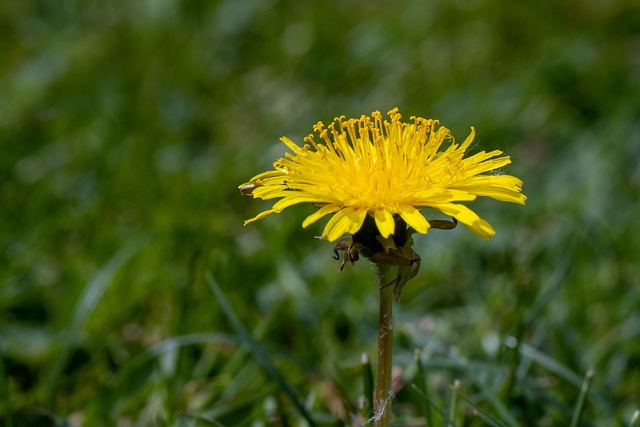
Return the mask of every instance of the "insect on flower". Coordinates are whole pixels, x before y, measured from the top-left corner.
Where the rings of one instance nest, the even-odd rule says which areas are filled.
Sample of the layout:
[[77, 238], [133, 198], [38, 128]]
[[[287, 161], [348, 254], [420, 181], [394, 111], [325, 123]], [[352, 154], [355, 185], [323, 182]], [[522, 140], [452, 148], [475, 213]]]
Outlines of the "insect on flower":
[[[340, 240], [333, 249], [334, 254], [333, 259], [340, 260], [340, 253], [341, 251], [344, 255], [338, 271], [342, 271], [348, 261], [352, 266], [359, 260], [361, 251], [366, 258], [377, 264], [386, 264], [397, 267], [397, 273], [396, 278], [392, 281], [382, 286], [394, 286], [394, 294], [396, 301], [399, 301], [403, 288], [407, 282], [418, 274], [421, 264], [421, 258], [411, 247], [413, 243], [411, 235], [416, 232], [410, 228], [407, 232], [408, 237], [403, 246], [396, 247], [393, 239], [385, 239], [380, 236], [376, 236], [376, 240], [381, 244], [382, 250], [372, 254], [370, 249], [360, 242], [354, 242], [352, 238], [345, 238]], [[456, 219], [452, 217], [452, 221], [440, 220], [432, 220], [431, 223], [434, 229], [450, 230], [456, 227], [457, 223]]]

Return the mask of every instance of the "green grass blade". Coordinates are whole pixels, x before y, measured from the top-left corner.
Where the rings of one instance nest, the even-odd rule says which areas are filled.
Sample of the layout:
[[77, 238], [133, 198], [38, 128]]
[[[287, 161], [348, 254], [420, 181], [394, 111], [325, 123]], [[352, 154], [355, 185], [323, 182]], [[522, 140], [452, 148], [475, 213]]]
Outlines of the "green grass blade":
[[[416, 363], [418, 380], [418, 384], [417, 385], [423, 392], [424, 397], [426, 397], [428, 392], [426, 374], [424, 366], [421, 360], [420, 354], [421, 354], [419, 349], [416, 349], [414, 359]], [[430, 427], [434, 426], [432, 413], [431, 408], [431, 402], [426, 398], [421, 399], [423, 412], [426, 421], [426, 425]]]
[[640, 409], [636, 409], [632, 415], [630, 422], [630, 427], [640, 427]]
[[430, 404], [432, 408], [442, 419], [444, 423], [443, 426], [456, 427], [452, 419], [451, 420], [445, 410], [441, 409], [421, 390], [414, 384], [411, 384], [413, 390], [417, 393]]
[[477, 414], [479, 417], [487, 423], [487, 425], [494, 427], [507, 427], [491, 416], [486, 412], [479, 408], [469, 399], [465, 396], [461, 394], [460, 397], [462, 397], [467, 403]]
[[523, 356], [531, 358], [540, 365], [578, 387], [582, 387], [582, 378], [574, 372], [564, 366], [546, 354], [524, 343], [521, 344], [520, 350]]
[[301, 403], [292, 387], [285, 381], [276, 368], [271, 362], [259, 344], [256, 342], [235, 313], [230, 303], [226, 298], [211, 274], [208, 271], [205, 275], [206, 280], [213, 293], [217, 299], [224, 313], [231, 323], [242, 341], [246, 344], [256, 361], [277, 384], [297, 409], [300, 414], [312, 427], [316, 424], [306, 409]]
[[570, 425], [570, 427], [577, 427], [580, 421], [581, 416], [583, 411], [585, 402], [590, 388], [591, 380], [594, 374], [593, 370], [588, 370], [586, 373], [581, 387], [580, 392], [573, 414]]
[[0, 404], [2, 405], [2, 409], [4, 421], [4, 425], [7, 427], [13, 427], [13, 421], [11, 413], [10, 399], [10, 395], [8, 383], [8, 379], [5, 372], [4, 361], [4, 357], [2, 349], [2, 340], [0, 336]]
[[[579, 388], [582, 387], [583, 380], [584, 379], [577, 374], [564, 366], [548, 355], [527, 344], [523, 343], [520, 347], [520, 350], [523, 356], [530, 358], [541, 366]], [[592, 403], [601, 408], [608, 411], [609, 404], [607, 402], [607, 398], [596, 390], [592, 390], [590, 396]]]
[[536, 318], [540, 315], [543, 309], [553, 297], [560, 287], [569, 270], [571, 263], [569, 258], [566, 258], [554, 271], [544, 287], [538, 295], [534, 302], [526, 312], [523, 319], [523, 323], [525, 327], [531, 325]]
[[53, 407], [55, 391], [61, 374], [76, 343], [81, 331], [90, 315], [99, 302], [104, 293], [122, 267], [149, 239], [145, 237], [134, 240], [114, 255], [98, 272], [90, 283], [86, 286], [75, 307], [70, 323], [62, 335], [61, 352], [54, 363], [47, 380], [45, 388], [45, 401]]
[[497, 393], [488, 388], [484, 382], [477, 377], [470, 370], [468, 372], [474, 383], [480, 390], [485, 398], [486, 398], [507, 425], [511, 427], [517, 427], [519, 424], [499, 397]]
[[[196, 420], [202, 422], [207, 423], [207, 425], [211, 425], [217, 427], [227, 427], [215, 419], [206, 415], [198, 414], [185, 413], [180, 417], [181, 419], [186, 418], [188, 418]], [[202, 424], [197, 424], [200, 425]]]
[[140, 354], [128, 361], [119, 371], [114, 386], [117, 388], [122, 388], [132, 374], [146, 364], [155, 358], [165, 353], [179, 348], [193, 345], [213, 343], [228, 344], [234, 342], [234, 338], [225, 334], [215, 333], [197, 333], [188, 335], [169, 338], [153, 345]]
[[453, 421], [454, 426], [456, 423], [456, 415], [458, 411], [458, 398], [457, 400], [459, 389], [460, 391], [461, 384], [460, 380], [455, 380], [453, 384], [450, 386], [451, 394], [451, 401], [450, 399], [448, 418]]
[[363, 353], [361, 359], [362, 374], [364, 403], [361, 408], [361, 412], [364, 418], [367, 419], [371, 416], [374, 389], [374, 385], [373, 372], [369, 356], [365, 353]]

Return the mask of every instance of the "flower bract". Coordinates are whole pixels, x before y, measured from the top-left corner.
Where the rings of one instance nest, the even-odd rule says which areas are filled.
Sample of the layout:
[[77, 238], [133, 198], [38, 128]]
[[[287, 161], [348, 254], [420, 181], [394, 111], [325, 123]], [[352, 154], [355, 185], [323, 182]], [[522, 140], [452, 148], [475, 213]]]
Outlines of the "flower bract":
[[274, 163], [274, 169], [257, 175], [240, 187], [242, 192], [263, 200], [278, 199], [271, 208], [246, 221], [245, 225], [299, 203], [311, 203], [319, 208], [302, 222], [302, 226], [307, 227], [325, 216], [332, 215], [322, 231], [322, 238], [334, 241], [347, 233], [352, 234], [358, 232], [367, 216], [372, 217], [382, 237], [387, 238], [394, 234], [396, 222], [393, 218], [398, 216], [418, 233], [427, 233], [431, 225], [421, 212], [420, 208], [430, 208], [455, 218], [481, 237], [488, 238], [496, 234], [491, 225], [462, 203], [484, 196], [502, 201], [524, 204], [527, 197], [521, 193], [522, 181], [514, 176], [498, 173], [499, 169], [511, 162], [510, 157], [497, 150], [467, 155], [475, 136], [474, 127], [461, 145], [457, 143], [449, 130], [436, 120], [413, 117], [406, 123], [396, 108], [389, 112], [386, 120], [379, 111], [354, 119], [336, 118], [328, 127], [319, 121], [314, 127], [315, 134], [307, 136], [303, 147], [285, 137], [280, 139], [291, 151]]

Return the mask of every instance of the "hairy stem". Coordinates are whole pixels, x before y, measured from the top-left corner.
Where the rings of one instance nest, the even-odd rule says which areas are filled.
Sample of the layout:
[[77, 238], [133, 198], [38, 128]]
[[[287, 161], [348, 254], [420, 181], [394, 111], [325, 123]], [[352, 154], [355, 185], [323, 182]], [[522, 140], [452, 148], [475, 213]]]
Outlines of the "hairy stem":
[[374, 421], [376, 427], [385, 427], [389, 426], [391, 415], [391, 402], [393, 397], [393, 393], [391, 385], [392, 357], [393, 331], [392, 302], [393, 304], [393, 286], [388, 285], [391, 283], [390, 272], [391, 266], [383, 264], [377, 264], [378, 281], [380, 289], [379, 324], [378, 329], [378, 355], [377, 378], [374, 395]]

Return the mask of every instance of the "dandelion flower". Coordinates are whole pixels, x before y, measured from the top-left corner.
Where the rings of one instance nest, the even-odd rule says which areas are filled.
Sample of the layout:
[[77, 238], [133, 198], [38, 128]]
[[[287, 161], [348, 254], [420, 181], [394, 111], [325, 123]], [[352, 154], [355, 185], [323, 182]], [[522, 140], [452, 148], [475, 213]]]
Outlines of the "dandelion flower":
[[430, 208], [452, 217], [483, 238], [491, 238], [495, 233], [491, 225], [462, 203], [472, 201], [479, 196], [487, 196], [500, 201], [524, 204], [527, 197], [521, 193], [522, 181], [514, 176], [490, 173], [510, 163], [510, 157], [497, 150], [487, 152], [483, 151], [465, 157], [474, 139], [474, 127], [462, 145], [456, 143], [450, 131], [436, 120], [412, 117], [410, 122], [404, 122], [396, 107], [388, 113], [390, 119], [384, 119], [379, 111], [353, 119], [337, 118], [327, 127], [320, 121], [313, 128], [315, 133], [303, 139], [307, 143], [301, 147], [286, 137], [280, 139], [292, 151], [274, 163], [274, 170], [261, 173], [239, 187], [242, 193], [261, 199], [279, 199], [271, 208], [246, 221], [245, 225], [299, 203], [311, 203], [319, 208], [301, 223], [305, 228], [328, 215], [332, 215], [323, 230], [322, 238], [333, 241], [348, 233], [353, 235], [360, 230], [367, 217], [373, 219], [381, 236], [386, 239], [394, 234], [398, 217], [419, 233], [427, 233], [431, 225], [421, 212], [420, 208]]

